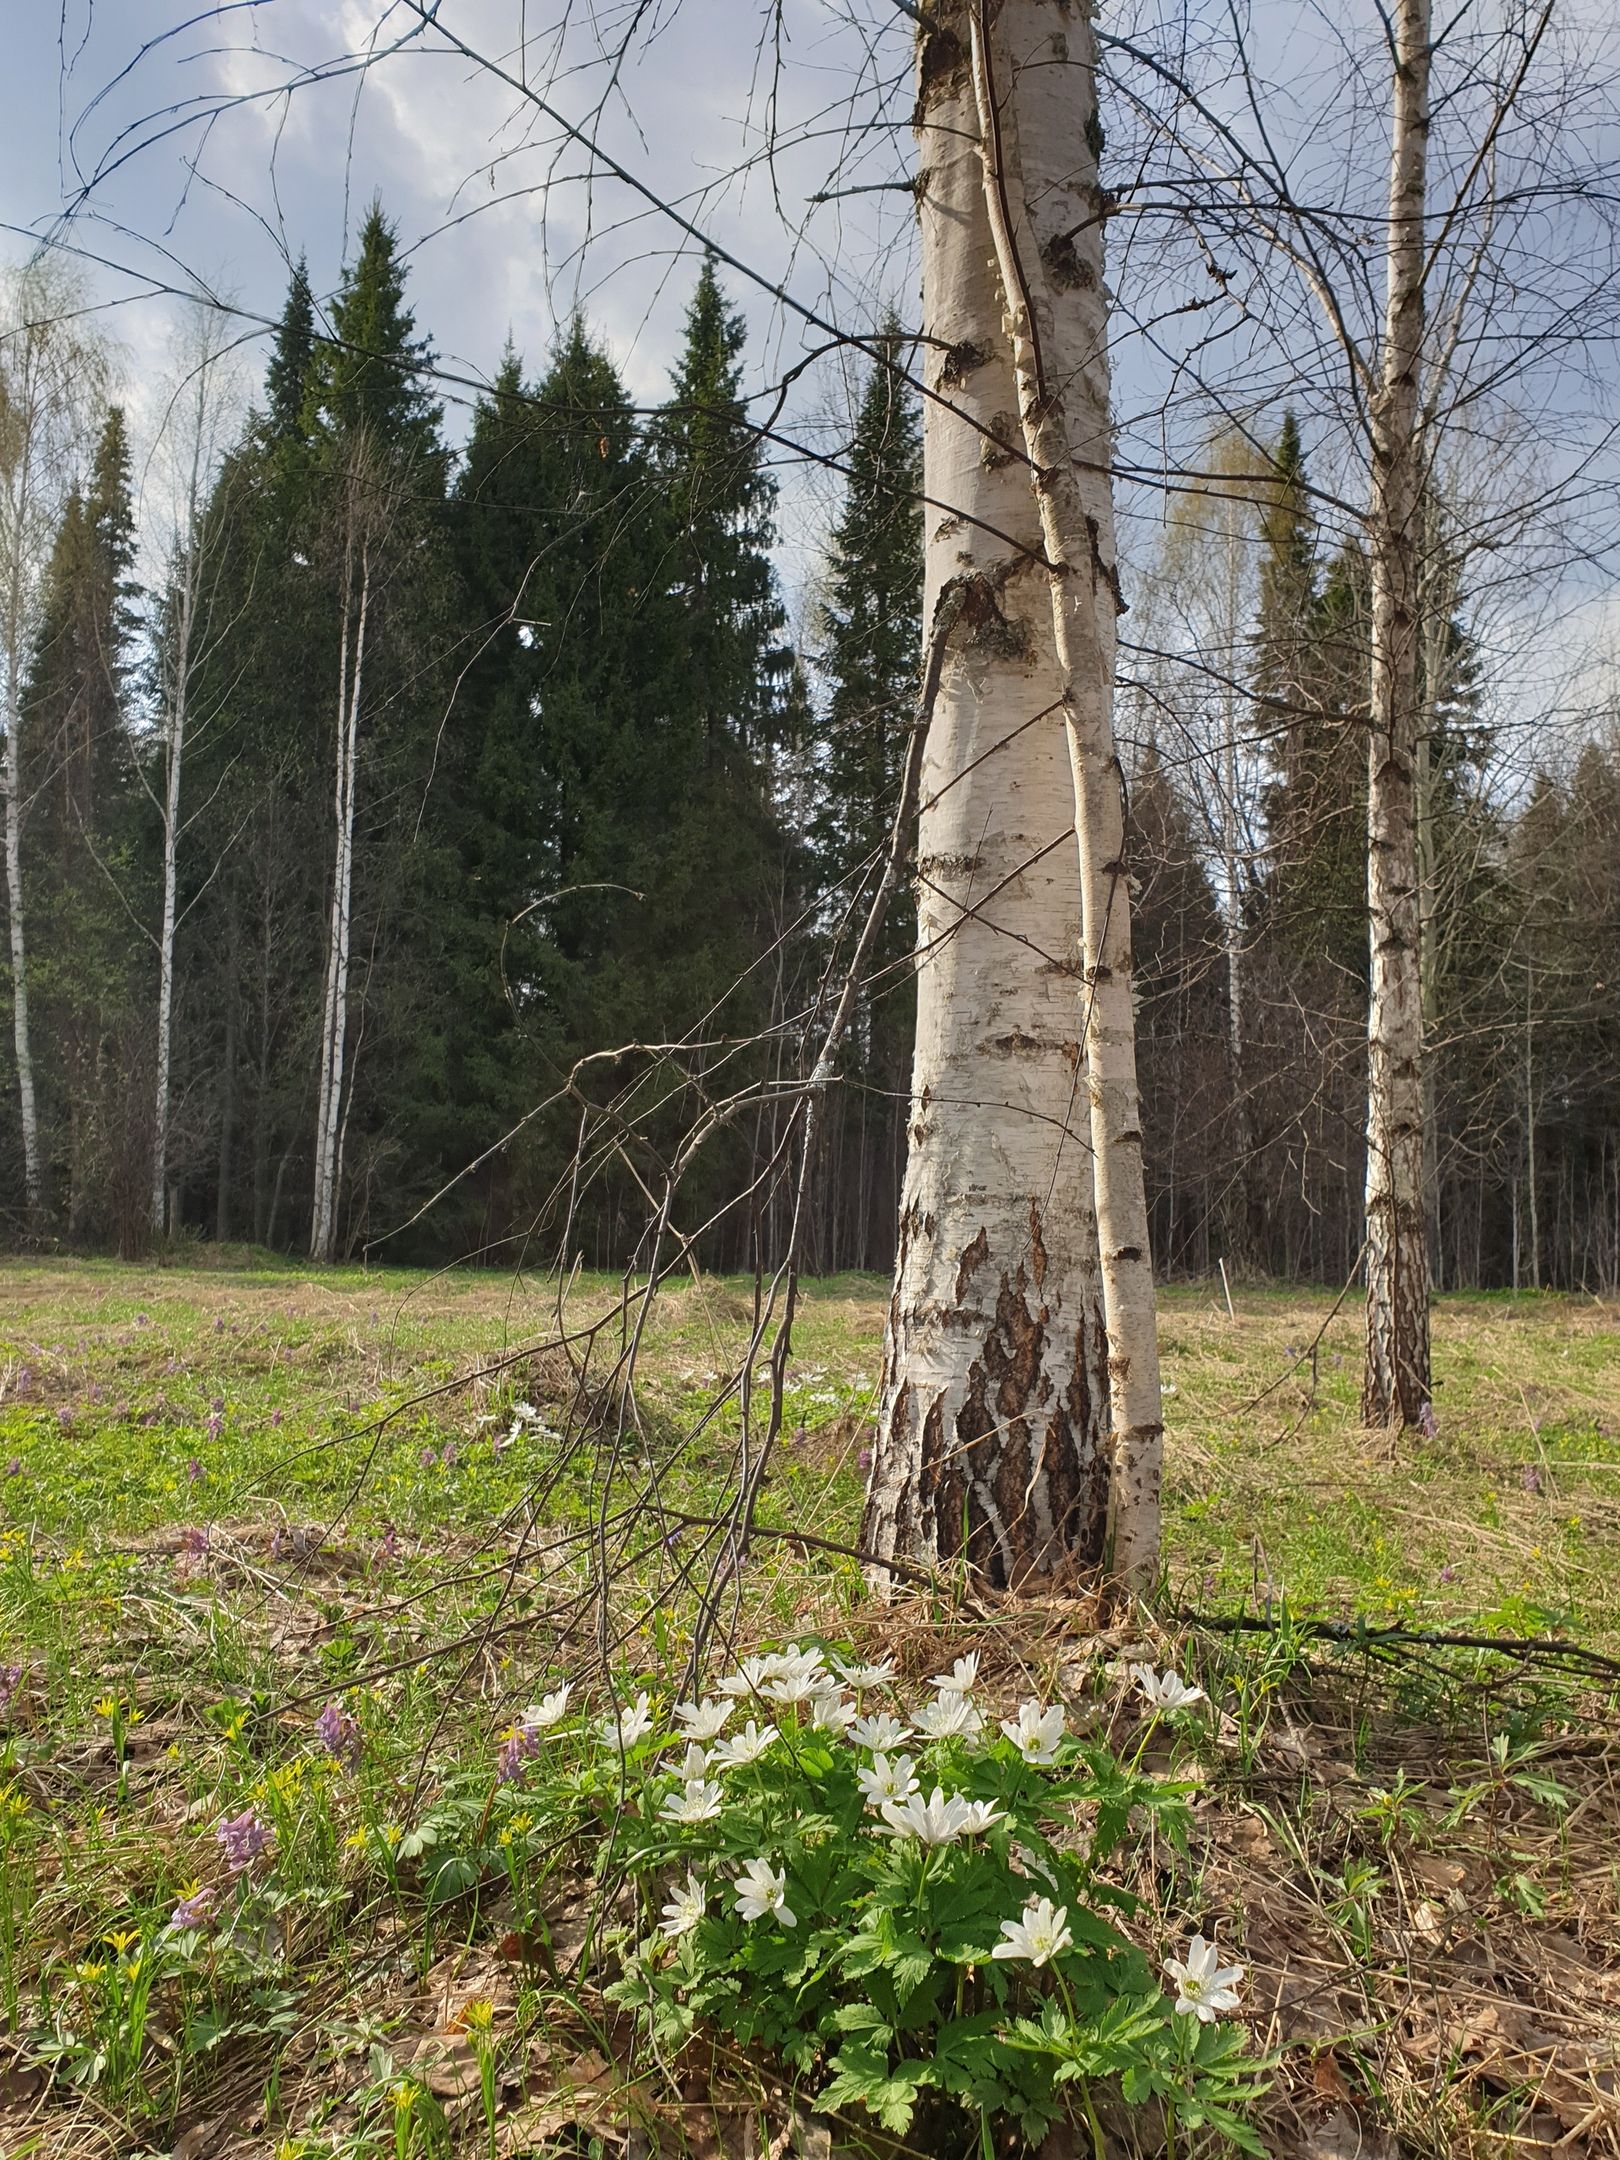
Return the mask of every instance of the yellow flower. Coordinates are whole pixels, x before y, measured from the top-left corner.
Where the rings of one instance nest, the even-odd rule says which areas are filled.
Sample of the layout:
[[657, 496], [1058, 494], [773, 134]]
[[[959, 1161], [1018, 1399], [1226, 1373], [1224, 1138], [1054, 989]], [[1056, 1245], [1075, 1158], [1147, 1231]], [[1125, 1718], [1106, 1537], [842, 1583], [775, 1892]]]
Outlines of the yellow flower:
[[464, 2023], [469, 2031], [487, 2032], [493, 2027], [494, 2005], [486, 1999], [471, 1999], [464, 2005], [463, 2014]]
[[140, 1942], [140, 1931], [124, 1931], [109, 1934], [103, 1938], [104, 1942], [115, 1950], [121, 1958], [132, 1946]]
[[104, 1718], [111, 1719], [116, 1715], [118, 1708], [117, 1699], [109, 1693], [99, 1698], [93, 1706], [95, 1714]]
[[397, 1824], [387, 1824], [382, 1826], [379, 1833], [384, 1843], [391, 1847], [398, 1844], [403, 1834], [402, 1827]]
[[355, 1850], [364, 1849], [368, 1842], [368, 1832], [363, 1828], [353, 1832], [344, 1840], [345, 1850]]
[[408, 2111], [414, 2107], [418, 2089], [407, 2080], [399, 2080], [391, 2090], [390, 2097], [395, 2109], [403, 2112]]
[[77, 1964], [74, 1969], [76, 1975], [82, 1982], [91, 1983], [100, 1981], [105, 1975], [107, 1968], [104, 1961], [98, 1962], [87, 1961]]

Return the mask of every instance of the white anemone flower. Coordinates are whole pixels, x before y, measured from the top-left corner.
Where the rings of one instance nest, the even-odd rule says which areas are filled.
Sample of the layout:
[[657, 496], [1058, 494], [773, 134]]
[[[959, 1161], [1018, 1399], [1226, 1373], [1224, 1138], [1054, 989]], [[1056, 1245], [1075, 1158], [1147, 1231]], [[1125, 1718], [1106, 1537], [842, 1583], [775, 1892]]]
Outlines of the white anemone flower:
[[694, 1824], [714, 1819], [721, 1811], [723, 1801], [722, 1788], [718, 1782], [699, 1778], [683, 1782], [682, 1791], [668, 1795], [659, 1810], [661, 1819], [674, 1823]]
[[849, 1737], [860, 1747], [879, 1753], [890, 1752], [910, 1736], [910, 1728], [887, 1711], [855, 1718], [849, 1727]]
[[649, 1694], [643, 1690], [636, 1698], [634, 1703], [615, 1715], [610, 1714], [602, 1721], [599, 1729], [603, 1739], [615, 1745], [621, 1754], [628, 1752], [649, 1730], [653, 1722]]
[[965, 1802], [966, 1814], [964, 1820], [964, 1829], [966, 1835], [978, 1835], [1002, 1818], [1002, 1811], [991, 1803], [983, 1800]]
[[736, 1673], [721, 1680], [718, 1684], [719, 1693], [735, 1698], [759, 1693], [765, 1682], [776, 1677], [780, 1671], [781, 1661], [777, 1655], [756, 1655], [745, 1659]]
[[873, 1663], [848, 1663], [835, 1659], [833, 1666], [847, 1686], [858, 1691], [889, 1685], [893, 1682], [896, 1672], [894, 1661], [887, 1659]]
[[1246, 1969], [1240, 1964], [1221, 1966], [1217, 1946], [1199, 1934], [1192, 1936], [1185, 1962], [1173, 1958], [1164, 1960], [1164, 1969], [1177, 1986], [1176, 2013], [1195, 2016], [1203, 2023], [1213, 2023], [1221, 2013], [1235, 2010], [1241, 2005], [1237, 1987]]
[[1066, 1732], [1066, 1717], [1060, 1705], [1044, 1708], [1033, 1699], [1020, 1703], [1017, 1721], [1001, 1720], [1000, 1731], [1019, 1751], [1026, 1763], [1033, 1765], [1048, 1765], [1056, 1761], [1056, 1751]]
[[983, 1718], [966, 1694], [948, 1690], [943, 1692], [932, 1702], [920, 1706], [914, 1713], [915, 1729], [926, 1738], [935, 1739], [957, 1736], [975, 1737], [983, 1730]]
[[677, 1705], [672, 1717], [684, 1737], [699, 1742], [711, 1740], [722, 1733], [736, 1706], [730, 1701], [707, 1698], [700, 1702]]
[[751, 1717], [739, 1732], [719, 1742], [713, 1750], [711, 1760], [717, 1767], [728, 1769], [750, 1764], [760, 1757], [778, 1736], [778, 1729], [769, 1723], [761, 1729]]
[[892, 1758], [881, 1752], [875, 1756], [872, 1766], [858, 1769], [855, 1773], [867, 1807], [879, 1808], [886, 1802], [903, 1803], [920, 1790], [910, 1756], [902, 1755]]
[[954, 1843], [966, 1835], [975, 1834], [1000, 1818], [999, 1811], [985, 1802], [971, 1803], [956, 1794], [948, 1799], [937, 1785], [926, 1801], [916, 1792], [903, 1802], [882, 1801], [878, 1810], [886, 1826], [897, 1835], [915, 1838], [927, 1845], [936, 1846]]
[[707, 1908], [707, 1890], [694, 1873], [689, 1870], [685, 1886], [674, 1886], [669, 1900], [662, 1907], [663, 1918], [660, 1932], [671, 1939], [677, 1938], [695, 1928], [705, 1916]]
[[680, 1773], [683, 1782], [701, 1781], [706, 1775], [709, 1765], [709, 1753], [700, 1745], [695, 1742], [688, 1745]]
[[747, 1863], [735, 1880], [735, 1909], [743, 1919], [751, 1921], [770, 1916], [786, 1927], [796, 1926], [796, 1917], [786, 1904], [786, 1870], [774, 1870], [767, 1859], [760, 1857]]
[[572, 1687], [572, 1683], [564, 1683], [559, 1689], [543, 1696], [538, 1703], [529, 1706], [523, 1711], [521, 1724], [530, 1731], [543, 1730], [555, 1726], [565, 1714]]
[[1019, 1919], [1001, 1922], [1002, 1940], [993, 1947], [991, 1957], [998, 1960], [1026, 1960], [1038, 1969], [1074, 1945], [1065, 1907], [1055, 1907], [1050, 1899], [1043, 1896], [1028, 1900]]
[[1197, 1685], [1185, 1683], [1173, 1667], [1160, 1675], [1148, 1664], [1135, 1664], [1130, 1669], [1130, 1675], [1137, 1685], [1138, 1690], [1156, 1711], [1174, 1713], [1206, 1699], [1204, 1690]]
[[854, 1704], [845, 1699], [839, 1691], [824, 1687], [811, 1698], [809, 1723], [812, 1729], [840, 1735], [852, 1725], [857, 1715]]
[[976, 1652], [956, 1660], [950, 1673], [933, 1676], [929, 1684], [941, 1693], [962, 1695], [971, 1691], [977, 1680], [980, 1655]]

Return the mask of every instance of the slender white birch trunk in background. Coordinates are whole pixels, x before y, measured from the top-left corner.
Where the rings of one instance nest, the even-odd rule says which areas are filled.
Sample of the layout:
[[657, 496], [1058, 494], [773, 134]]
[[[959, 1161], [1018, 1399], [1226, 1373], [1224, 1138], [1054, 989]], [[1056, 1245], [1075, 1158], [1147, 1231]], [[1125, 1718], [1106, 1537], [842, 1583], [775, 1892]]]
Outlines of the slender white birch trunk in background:
[[1108, 1484], [1106, 1348], [1079, 1023], [1079, 910], [1069, 772], [1040, 519], [1024, 455], [979, 155], [965, 8], [935, 9], [920, 48], [919, 189], [928, 385], [950, 403], [925, 401], [926, 625], [949, 636], [921, 777], [918, 840], [917, 1024], [908, 1154], [879, 1419], [862, 1539], [876, 1554], [938, 1564], [959, 1560], [1001, 1587], [1092, 1576], [1105, 1559]]
[[22, 836], [25, 812], [22, 742], [26, 721], [22, 692], [35, 641], [43, 575], [74, 457], [84, 446], [84, 419], [100, 393], [103, 375], [102, 351], [78, 333], [80, 287], [57, 267], [34, 262], [4, 281], [0, 382], [0, 661], [4, 671], [4, 754], [0, 764], [13, 1025], [27, 1211], [36, 1223], [45, 1206], [44, 1160], [39, 1128], [29, 1005]]
[[1430, 57], [1430, 0], [1396, 0], [1394, 100], [1386, 246], [1387, 284], [1379, 376], [1371, 407], [1372, 487], [1369, 519], [1372, 593], [1367, 882], [1370, 950], [1369, 1047], [1366, 1192], [1367, 1296], [1363, 1415], [1368, 1424], [1418, 1424], [1427, 1417], [1430, 1401], [1429, 1275], [1424, 1194], [1423, 1016], [1416, 776], [1418, 743], [1419, 551], [1422, 481], [1419, 400], [1425, 319], [1425, 221]]
[[[334, 788], [335, 853], [332, 903], [330, 912], [318, 1099], [314, 1191], [310, 1248], [311, 1257], [329, 1261], [335, 1252], [338, 1201], [339, 1135], [345, 1071], [352, 913], [353, 856], [359, 732], [368, 614], [371, 596], [371, 560], [369, 534], [354, 535], [351, 527], [346, 554]], [[360, 555], [357, 578], [352, 568], [355, 550]]]
[[1159, 1545], [1162, 1413], [1136, 1065], [1124, 784], [1111, 721], [1117, 600], [1110, 475], [1111, 439], [1093, 36], [1088, 18], [1065, 0], [968, 0], [966, 12], [988, 221], [1017, 382], [1019, 421], [1049, 566], [1046, 578], [1073, 780], [1085, 961], [1081, 1003], [1112, 1408], [1112, 1576], [1125, 1587], [1145, 1590], [1157, 1574]]
[[204, 351], [195, 370], [195, 398], [176, 558], [180, 571], [171, 649], [168, 658], [163, 734], [162, 853], [162, 908], [158, 947], [159, 972], [150, 1215], [152, 1233], [161, 1238], [167, 1221], [167, 1179], [171, 1089], [173, 988], [177, 916], [177, 875], [182, 775], [201, 572], [201, 490], [208, 422], [208, 400], [213, 354]]

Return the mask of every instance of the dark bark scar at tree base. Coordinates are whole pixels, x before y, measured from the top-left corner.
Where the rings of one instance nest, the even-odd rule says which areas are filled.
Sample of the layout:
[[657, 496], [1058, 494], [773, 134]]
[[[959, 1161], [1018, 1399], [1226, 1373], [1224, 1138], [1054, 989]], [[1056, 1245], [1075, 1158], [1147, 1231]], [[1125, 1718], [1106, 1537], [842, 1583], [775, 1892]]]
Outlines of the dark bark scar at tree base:
[[988, 1255], [989, 1241], [985, 1228], [981, 1225], [976, 1235], [960, 1254], [954, 1289], [955, 1300], [959, 1303], [964, 1299], [974, 1273]]
[[1031, 1196], [1029, 1206], [1032, 1270], [1037, 1291], [1043, 1289], [1047, 1270], [1048, 1257], [1042, 1236], [1039, 1206], [1035, 1197]]

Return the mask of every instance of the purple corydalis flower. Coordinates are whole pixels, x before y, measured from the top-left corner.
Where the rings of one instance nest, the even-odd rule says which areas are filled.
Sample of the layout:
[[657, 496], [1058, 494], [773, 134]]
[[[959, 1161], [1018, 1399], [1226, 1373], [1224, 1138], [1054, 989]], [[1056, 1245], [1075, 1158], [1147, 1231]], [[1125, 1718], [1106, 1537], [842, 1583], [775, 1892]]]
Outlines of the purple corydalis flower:
[[213, 1886], [205, 1886], [178, 1900], [169, 1924], [176, 1930], [194, 1930], [205, 1926], [212, 1916], [212, 1909], [218, 1894]]
[[334, 1702], [326, 1705], [315, 1721], [316, 1736], [329, 1754], [338, 1761], [352, 1766], [358, 1763], [362, 1747], [360, 1729], [356, 1720]]
[[25, 1675], [25, 1668], [20, 1664], [0, 1664], [0, 1718], [9, 1716]]
[[1537, 1495], [1542, 1489], [1540, 1470], [1535, 1464], [1524, 1465], [1521, 1475], [1524, 1491]]
[[872, 1465], [873, 1457], [872, 1448], [866, 1447], [860, 1450], [857, 1457], [858, 1466], [862, 1472], [869, 1471]]
[[216, 1441], [221, 1437], [224, 1421], [222, 1414], [215, 1412], [208, 1419], [206, 1428], [209, 1438]]
[[215, 1332], [222, 1332], [226, 1326], [223, 1317], [216, 1317], [213, 1322], [213, 1328]]
[[399, 1537], [395, 1527], [390, 1523], [377, 1549], [377, 1559], [384, 1564], [392, 1561], [397, 1556], [399, 1549]]
[[279, 1428], [283, 1421], [284, 1412], [278, 1408], [271, 1413], [270, 1423], [273, 1428]]
[[1435, 1439], [1438, 1435], [1438, 1428], [1431, 1403], [1425, 1401], [1421, 1407], [1417, 1419], [1417, 1428], [1426, 1439]]
[[72, 1408], [68, 1406], [64, 1406], [57, 1411], [58, 1425], [65, 1429], [71, 1428], [75, 1421], [75, 1414]]
[[209, 1553], [211, 1541], [211, 1532], [208, 1526], [189, 1526], [183, 1533], [181, 1541], [182, 1549], [186, 1554], [195, 1557], [204, 1557]]
[[195, 1486], [206, 1480], [207, 1472], [201, 1460], [194, 1456], [188, 1459], [186, 1474], [188, 1484]]
[[215, 1833], [231, 1872], [236, 1875], [247, 1871], [267, 1849], [271, 1841], [272, 1831], [255, 1810], [249, 1808], [236, 1817], [223, 1819]]
[[518, 1781], [522, 1777], [524, 1764], [535, 1756], [539, 1749], [539, 1733], [525, 1724], [513, 1728], [506, 1736], [497, 1756], [497, 1781], [504, 1784]]
[[1455, 1567], [1449, 1564], [1438, 1570], [1438, 1580], [1443, 1583], [1449, 1583], [1455, 1579], [1456, 1571]]
[[9, 1478], [17, 1477], [22, 1474], [23, 1467], [20, 1457], [13, 1456], [6, 1462], [5, 1475]]

